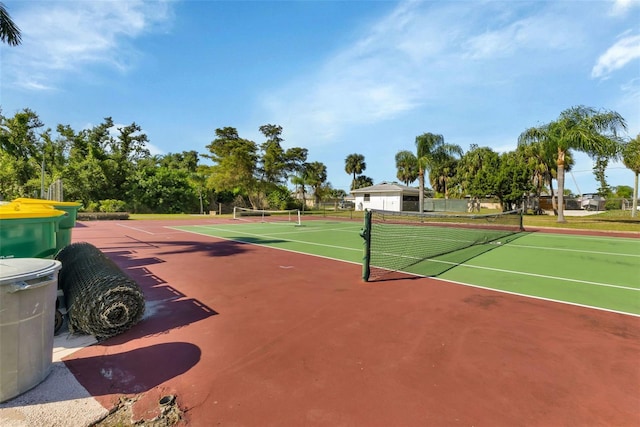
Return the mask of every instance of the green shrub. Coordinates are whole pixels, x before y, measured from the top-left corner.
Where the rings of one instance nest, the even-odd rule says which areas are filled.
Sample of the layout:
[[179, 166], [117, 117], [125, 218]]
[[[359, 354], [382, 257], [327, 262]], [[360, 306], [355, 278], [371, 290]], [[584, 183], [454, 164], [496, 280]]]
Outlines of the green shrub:
[[78, 221], [104, 220], [125, 220], [129, 219], [129, 213], [125, 212], [79, 212], [77, 218]]
[[619, 199], [607, 199], [605, 203], [605, 210], [617, 210], [621, 209], [622, 203], [622, 199], [617, 198]]
[[100, 203], [98, 202], [90, 202], [86, 207], [84, 210], [84, 211], [89, 212], [98, 212], [100, 209]]
[[100, 200], [100, 212], [122, 212], [126, 211], [125, 206], [126, 208], [126, 204], [124, 201], [111, 199], [105, 200]]

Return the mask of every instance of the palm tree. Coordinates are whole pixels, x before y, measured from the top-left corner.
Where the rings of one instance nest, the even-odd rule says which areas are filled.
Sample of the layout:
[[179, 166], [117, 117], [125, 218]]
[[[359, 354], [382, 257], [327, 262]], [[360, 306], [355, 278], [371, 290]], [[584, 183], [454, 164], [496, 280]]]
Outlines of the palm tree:
[[304, 170], [300, 170], [299, 175], [295, 175], [291, 177], [291, 181], [296, 187], [296, 194], [300, 194], [302, 199], [302, 210], [304, 211], [306, 206], [306, 202], [305, 187], [307, 184], [306, 172]]
[[406, 150], [402, 150], [397, 153], [395, 157], [396, 166], [397, 170], [397, 178], [407, 186], [418, 178], [418, 164], [416, 156], [410, 151]]
[[554, 151], [557, 165], [558, 196], [558, 222], [565, 222], [564, 215], [564, 178], [567, 152], [572, 149], [584, 152], [592, 156], [617, 157], [622, 147], [620, 139], [617, 134], [619, 129], [626, 130], [626, 122], [618, 113], [611, 111], [598, 111], [590, 107], [576, 106], [563, 111], [557, 120], [536, 128], [529, 128], [520, 135], [518, 141], [518, 145], [526, 145], [537, 142], [542, 142], [547, 148]]
[[458, 145], [446, 144], [442, 135], [429, 133], [425, 133], [416, 137], [415, 143], [417, 148], [418, 173], [419, 187], [419, 212], [423, 213], [424, 197], [424, 184], [425, 172], [429, 172], [433, 166], [443, 161], [447, 156], [458, 155], [462, 155], [462, 150]]
[[[533, 184], [536, 190], [536, 196], [539, 200], [544, 185], [547, 185], [551, 195], [552, 207], [555, 215], [557, 215], [557, 201], [553, 189], [553, 180], [557, 178], [557, 163], [555, 159], [555, 151], [541, 142], [538, 142], [527, 145], [520, 145], [518, 148], [522, 150], [527, 162], [533, 173]], [[565, 172], [569, 172], [574, 165], [574, 161], [570, 151], [567, 151], [565, 155], [565, 163], [564, 161]]]
[[623, 162], [625, 166], [634, 172], [635, 175], [631, 217], [636, 217], [637, 215], [638, 190], [640, 170], [640, 134], [638, 134], [635, 139], [632, 139], [625, 144], [623, 149], [622, 156]]
[[351, 189], [358, 189], [370, 186], [373, 186], [373, 179], [367, 176], [363, 175], [359, 175], [353, 183], [353, 188]]
[[347, 156], [345, 160], [345, 172], [348, 174], [353, 174], [353, 179], [351, 187], [353, 191], [355, 183], [356, 179], [356, 176], [362, 173], [366, 169], [366, 165], [364, 156], [360, 154], [355, 153]]
[[455, 178], [457, 167], [459, 160], [453, 156], [444, 156], [438, 163], [434, 164], [430, 173], [430, 177], [431, 185], [434, 191], [439, 193], [444, 194], [445, 200], [449, 198], [451, 187], [450, 182]]
[[18, 46], [21, 42], [21, 33], [19, 28], [12, 20], [5, 7], [3, 3], [0, 3], [0, 40], [12, 46]]

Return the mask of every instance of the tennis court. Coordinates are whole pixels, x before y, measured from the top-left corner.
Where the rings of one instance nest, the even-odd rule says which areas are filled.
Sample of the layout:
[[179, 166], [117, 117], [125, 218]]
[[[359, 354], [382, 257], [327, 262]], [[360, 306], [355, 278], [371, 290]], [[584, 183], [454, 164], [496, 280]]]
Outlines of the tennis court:
[[[629, 238], [522, 232], [507, 240], [474, 246], [415, 263], [405, 271], [418, 277], [427, 276], [457, 283], [543, 299], [640, 316], [640, 239]], [[267, 223], [255, 220], [230, 220], [228, 224], [197, 225], [172, 227], [179, 230], [240, 242], [360, 264], [363, 258], [362, 223], [356, 221], [318, 220], [304, 220], [300, 226], [288, 223]], [[450, 227], [443, 227], [438, 232], [441, 240], [453, 233]], [[407, 243], [420, 237], [412, 234], [397, 237]]]
[[[135, 419], [150, 419], [160, 411], [158, 400], [171, 394], [190, 425], [281, 426], [285, 425], [422, 426], [496, 425], [501, 426], [638, 425], [640, 330], [636, 291], [620, 288], [633, 288], [640, 240], [523, 232], [512, 240], [456, 251], [410, 267], [438, 277], [424, 278], [405, 274], [403, 279], [362, 282], [364, 240], [359, 236], [364, 222], [303, 217], [301, 226], [205, 216], [187, 220], [85, 221], [74, 230], [74, 240], [94, 243], [142, 287], [146, 302], [145, 319], [124, 334], [77, 351], [62, 360], [79, 383], [105, 408], [113, 408], [124, 395], [135, 399], [131, 406]], [[544, 298], [557, 299], [557, 289], [564, 289], [571, 304], [496, 292], [483, 287], [508, 287], [512, 293], [546, 292]], [[605, 310], [581, 307], [590, 295], [590, 305], [606, 306]], [[418, 242], [414, 235], [400, 240]]]

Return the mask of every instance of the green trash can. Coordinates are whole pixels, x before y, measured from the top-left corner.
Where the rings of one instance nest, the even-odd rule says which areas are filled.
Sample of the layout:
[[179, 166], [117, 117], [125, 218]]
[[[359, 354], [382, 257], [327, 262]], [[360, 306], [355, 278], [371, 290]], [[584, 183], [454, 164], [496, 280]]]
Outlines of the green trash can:
[[72, 202], [64, 202], [42, 199], [19, 198], [13, 200], [12, 203], [19, 203], [27, 205], [50, 205], [55, 209], [65, 211], [68, 215], [60, 221], [56, 237], [57, 241], [56, 248], [58, 251], [71, 244], [72, 236], [72, 230], [75, 226], [79, 209], [82, 207], [82, 203]]
[[48, 259], [24, 258], [0, 259], [0, 402], [6, 401], [27, 391], [42, 382], [50, 372], [52, 363], [58, 275], [61, 267], [60, 261]]
[[0, 206], [0, 258], [53, 258], [57, 252], [57, 234], [59, 223], [67, 213], [60, 210], [54, 209], [50, 206], [26, 205], [10, 203]]

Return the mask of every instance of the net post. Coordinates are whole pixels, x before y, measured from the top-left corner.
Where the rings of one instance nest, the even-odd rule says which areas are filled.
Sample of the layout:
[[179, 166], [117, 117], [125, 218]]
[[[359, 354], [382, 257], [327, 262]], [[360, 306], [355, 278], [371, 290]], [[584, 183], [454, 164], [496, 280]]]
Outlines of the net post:
[[524, 209], [520, 209], [519, 215], [520, 219], [519, 228], [520, 232], [521, 232], [525, 231], [524, 226], [524, 220], [523, 222], [524, 214]]
[[371, 221], [372, 217], [371, 210], [367, 209], [365, 212], [363, 229], [361, 230], [360, 235], [364, 240], [364, 245], [363, 266], [362, 277], [365, 282], [369, 282], [370, 272], [370, 252], [371, 244], [370, 240], [371, 236]]

